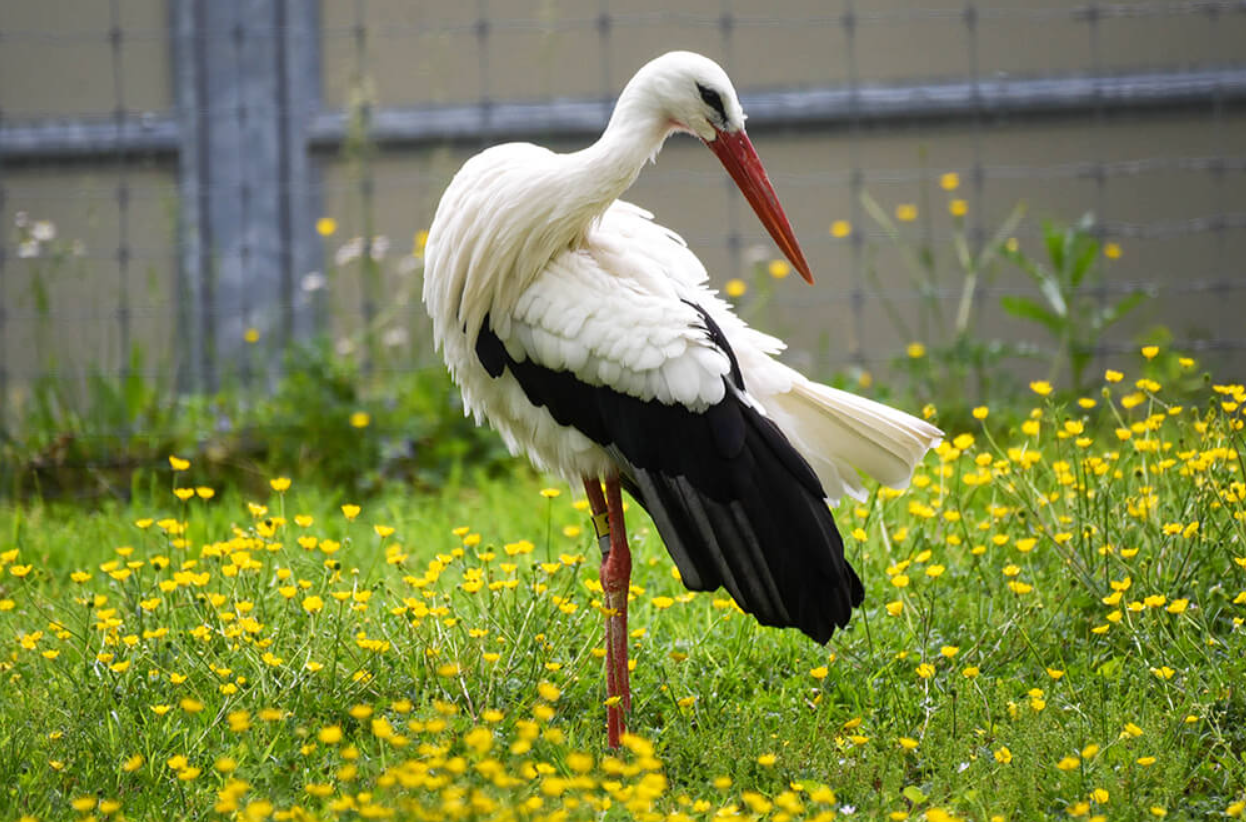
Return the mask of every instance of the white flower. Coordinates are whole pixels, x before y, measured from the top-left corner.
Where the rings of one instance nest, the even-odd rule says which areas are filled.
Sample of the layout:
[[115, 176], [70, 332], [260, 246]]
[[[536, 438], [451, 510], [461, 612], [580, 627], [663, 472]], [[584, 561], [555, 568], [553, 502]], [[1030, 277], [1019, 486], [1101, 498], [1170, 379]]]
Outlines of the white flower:
[[29, 222], [29, 217], [26, 211], [17, 211], [14, 217], [14, 225], [18, 228], [25, 228]]
[[370, 251], [370, 255], [373, 260], [379, 262], [384, 258], [390, 246], [390, 241], [385, 235], [380, 235], [372, 238]]
[[31, 235], [33, 239], [42, 242], [47, 242], [53, 240], [56, 236], [56, 227], [51, 221], [45, 220], [41, 220], [34, 223], [31, 229]]
[[361, 256], [363, 249], [364, 242], [362, 237], [356, 237], [340, 246], [334, 257], [336, 266], [344, 266]]
[[37, 257], [39, 253], [40, 247], [38, 242], [34, 240], [27, 240], [19, 243], [17, 253], [19, 258], [25, 259]]
[[319, 272], [310, 272], [303, 277], [300, 284], [303, 291], [308, 293], [317, 291], [323, 289], [327, 284], [326, 278]]
[[407, 343], [409, 336], [405, 328], [399, 327], [395, 327], [388, 330], [383, 334], [382, 339], [383, 344], [388, 347], [399, 347]]
[[753, 266], [761, 264], [772, 258], [771, 250], [763, 245], [755, 244], [746, 248], [744, 252], [744, 261], [747, 266]]

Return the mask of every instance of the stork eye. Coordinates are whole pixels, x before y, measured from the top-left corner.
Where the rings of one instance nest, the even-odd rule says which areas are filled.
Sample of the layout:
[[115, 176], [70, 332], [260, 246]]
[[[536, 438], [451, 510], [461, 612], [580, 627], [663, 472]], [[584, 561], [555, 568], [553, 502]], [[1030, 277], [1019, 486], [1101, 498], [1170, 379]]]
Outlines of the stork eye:
[[718, 92], [710, 88], [704, 86], [698, 83], [697, 86], [701, 99], [719, 115], [724, 123], [726, 122], [726, 114], [722, 99]]

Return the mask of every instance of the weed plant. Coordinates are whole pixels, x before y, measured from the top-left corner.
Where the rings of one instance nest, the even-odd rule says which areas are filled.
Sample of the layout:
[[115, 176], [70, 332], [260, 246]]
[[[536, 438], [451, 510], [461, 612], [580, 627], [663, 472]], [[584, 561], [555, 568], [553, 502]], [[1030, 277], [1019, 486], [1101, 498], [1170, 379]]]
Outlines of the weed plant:
[[1241, 441], [1246, 388], [1219, 383], [1196, 405], [1173, 405], [1158, 377], [1163, 356], [1148, 347], [1135, 374], [1106, 373], [1099, 393], [1062, 405], [1042, 381], [1011, 415], [985, 406], [920, 466], [908, 491], [879, 488], [836, 509], [849, 557], [866, 581], [867, 600], [848, 628], [823, 648], [794, 632], [761, 628], [723, 593], [688, 593], [640, 510], [629, 516], [637, 562], [631, 595], [634, 704], [624, 750], [605, 750], [602, 621], [595, 549], [584, 504], [522, 472], [415, 497], [391, 486], [366, 502], [315, 474], [270, 478], [262, 492], [212, 482], [202, 463], [173, 456], [149, 468], [158, 485], [94, 512], [39, 503], [0, 510], [0, 787], [0, 819], [711, 819], [1142, 820], [1240, 817], [1246, 804], [1246, 513]]

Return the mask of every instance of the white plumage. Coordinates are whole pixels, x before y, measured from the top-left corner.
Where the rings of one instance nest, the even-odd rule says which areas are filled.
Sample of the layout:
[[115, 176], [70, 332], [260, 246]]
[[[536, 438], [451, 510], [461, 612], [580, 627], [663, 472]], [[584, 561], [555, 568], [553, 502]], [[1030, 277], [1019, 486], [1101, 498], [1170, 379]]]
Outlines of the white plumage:
[[623, 530], [621, 487], [649, 511], [687, 586], [695, 590], [725, 589], [763, 624], [796, 628], [824, 643], [862, 601], [865, 589], [847, 560], [826, 500], [865, 494], [858, 470], [896, 487], [907, 483], [919, 459], [942, 435], [935, 427], [895, 409], [816, 383], [776, 360], [783, 343], [749, 327], [709, 287], [705, 269], [679, 236], [653, 222], [651, 213], [618, 199], [673, 132], [692, 132], [717, 154], [783, 252], [810, 283], [809, 268], [744, 129], [744, 115], [729, 79], [718, 65], [699, 55], [675, 51], [646, 64], [627, 85], [601, 138], [583, 151], [562, 155], [528, 144], [497, 145], [470, 159], [455, 176], [438, 206], [426, 246], [424, 296], [436, 339], [470, 413], [498, 429], [511, 451], [573, 483], [583, 480], [606, 556], [601, 575], [607, 618], [607, 654], [610, 742], [617, 745], [628, 705], [626, 616], [631, 557]]
[[673, 52], [646, 66], [626, 88], [606, 131], [594, 147], [563, 156], [529, 144], [500, 144], [470, 159], [453, 179], [437, 210], [426, 247], [424, 299], [434, 324], [435, 339], [477, 422], [488, 420], [515, 454], [526, 453], [535, 465], [577, 483], [581, 477], [604, 475], [615, 467], [610, 454], [574, 429], [556, 424], [547, 409], [534, 407], [509, 372], [496, 380], [485, 372], [472, 347], [486, 313], [512, 357], [571, 372], [587, 384], [611, 386], [626, 394], [701, 409], [722, 399], [729, 361], [697, 328], [698, 313], [681, 299], [703, 306], [720, 325], [737, 356], [750, 396], [784, 431], [821, 477], [829, 498], [864, 494], [857, 468], [892, 486], [904, 486], [924, 451], [937, 442], [941, 432], [925, 422], [875, 402], [812, 382], [772, 358], [785, 347], [779, 340], [749, 328], [709, 287], [705, 269], [677, 234], [652, 222], [649, 212], [618, 199], [672, 130], [670, 118], [662, 118], [651, 92], [669, 88], [680, 73], [712, 77], [718, 89], [732, 89], [725, 73], [705, 57]]

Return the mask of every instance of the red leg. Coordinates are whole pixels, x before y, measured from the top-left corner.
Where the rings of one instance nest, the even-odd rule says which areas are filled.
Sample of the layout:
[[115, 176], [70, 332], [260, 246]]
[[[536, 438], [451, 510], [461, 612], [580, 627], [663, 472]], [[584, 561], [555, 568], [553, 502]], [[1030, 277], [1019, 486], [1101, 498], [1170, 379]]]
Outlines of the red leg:
[[625, 715], [630, 709], [630, 694], [627, 652], [627, 602], [630, 585], [631, 559], [625, 529], [620, 486], [617, 476], [606, 480], [606, 494], [603, 498], [600, 484], [594, 479], [585, 481], [585, 487], [594, 516], [594, 522], [599, 539], [603, 542], [604, 558], [600, 573], [604, 607], [610, 612], [606, 618], [607, 692], [612, 701], [607, 710], [608, 745], [616, 749], [625, 730]]

